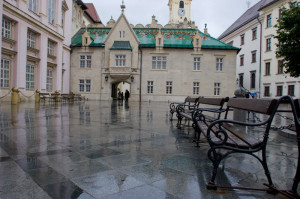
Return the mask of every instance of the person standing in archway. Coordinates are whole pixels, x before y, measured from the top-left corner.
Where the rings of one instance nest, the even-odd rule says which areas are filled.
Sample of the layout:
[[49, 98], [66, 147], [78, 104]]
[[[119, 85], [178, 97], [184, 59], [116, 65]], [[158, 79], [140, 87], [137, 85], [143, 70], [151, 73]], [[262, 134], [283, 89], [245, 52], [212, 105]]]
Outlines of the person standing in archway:
[[128, 101], [128, 99], [130, 96], [130, 94], [128, 90], [126, 88], [125, 95], [125, 101]]

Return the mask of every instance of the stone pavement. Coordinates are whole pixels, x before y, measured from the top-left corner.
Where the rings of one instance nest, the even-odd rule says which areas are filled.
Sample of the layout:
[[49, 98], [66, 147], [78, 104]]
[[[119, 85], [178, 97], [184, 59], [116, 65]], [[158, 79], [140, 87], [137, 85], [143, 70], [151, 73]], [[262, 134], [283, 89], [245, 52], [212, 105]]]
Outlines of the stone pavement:
[[[180, 130], [176, 128], [176, 119], [172, 123], [169, 119], [169, 108], [168, 103], [157, 102], [145, 103], [130, 102], [122, 105], [117, 102], [89, 101], [74, 104], [62, 103], [57, 104], [45, 103], [38, 104], [32, 103], [22, 103], [18, 105], [12, 106], [7, 102], [0, 102], [0, 199], [34, 199], [44, 199], [48, 198], [61, 199], [75, 198], [86, 199], [101, 198], [106, 199], [122, 198], [126, 199], [195, 198], [199, 199], [264, 198], [285, 198], [279, 195], [270, 195], [264, 192], [246, 191], [215, 191], [207, 190], [205, 185], [211, 177], [212, 165], [207, 157], [208, 145], [204, 141], [198, 149], [191, 141], [194, 135], [193, 129], [187, 126]], [[268, 147], [268, 162], [274, 184], [283, 190], [291, 187], [297, 161], [297, 147], [295, 139], [287, 138], [279, 135], [277, 131], [271, 131]], [[262, 183], [267, 182], [262, 168], [254, 158], [246, 155], [235, 155], [226, 160], [218, 174], [217, 182], [223, 185], [239, 185], [263, 188]], [[277, 118], [276, 122], [281, 124], [281, 118]]]

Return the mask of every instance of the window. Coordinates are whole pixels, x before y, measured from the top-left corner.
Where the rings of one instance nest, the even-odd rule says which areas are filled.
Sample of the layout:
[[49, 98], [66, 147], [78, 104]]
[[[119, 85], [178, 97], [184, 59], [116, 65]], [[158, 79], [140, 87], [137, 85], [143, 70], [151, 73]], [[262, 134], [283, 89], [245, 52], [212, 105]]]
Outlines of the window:
[[184, 1], [180, 1], [180, 6], [178, 7], [183, 8], [184, 8]]
[[251, 59], [252, 63], [256, 63], [256, 51], [252, 51], [251, 54], [252, 54]]
[[284, 73], [283, 60], [278, 60], [278, 74], [283, 74]]
[[271, 27], [272, 25], [272, 15], [270, 14], [268, 15], [267, 16], [267, 27]]
[[29, 30], [27, 32], [27, 47], [36, 48], [36, 33], [33, 32]]
[[199, 71], [200, 69], [200, 57], [194, 57], [194, 69], [195, 71]]
[[49, 68], [47, 70], [47, 75], [46, 86], [46, 90], [48, 91], [52, 91], [53, 89], [53, 69]]
[[167, 59], [166, 56], [153, 56], [152, 59], [152, 69], [155, 70], [161, 70], [161, 69], [165, 70], [166, 68]]
[[194, 82], [193, 85], [193, 94], [195, 95], [199, 95], [200, 87], [200, 83], [198, 82]]
[[48, 0], [48, 21], [50, 24], [54, 24], [55, 14], [55, 0]]
[[80, 79], [79, 82], [79, 92], [90, 92], [91, 90], [91, 80], [87, 79], [86, 80]]
[[82, 55], [80, 57], [80, 68], [91, 68], [91, 62], [92, 56], [86, 55], [88, 56]]
[[48, 41], [48, 46], [47, 51], [48, 55], [50, 55], [54, 56], [54, 49], [55, 43], [53, 41], [49, 40]]
[[172, 81], [167, 81], [166, 84], [166, 94], [172, 94]]
[[244, 55], [240, 55], [240, 66], [244, 66]]
[[279, 9], [279, 13], [278, 18], [279, 20], [282, 16], [282, 11], [283, 10]]
[[293, 96], [295, 96], [294, 93], [295, 86], [293, 85], [288, 85], [288, 95]]
[[270, 62], [267, 62], [265, 65], [265, 76], [269, 76], [270, 74]]
[[84, 92], [84, 89], [85, 85], [84, 87], [85, 80], [79, 80], [79, 92]]
[[277, 96], [282, 96], [283, 92], [283, 86], [279, 85], [281, 86], [277, 86]]
[[86, 80], [86, 86], [85, 84], [86, 88], [86, 92], [90, 92], [91, 90], [91, 80]]
[[252, 71], [250, 74], [250, 89], [255, 89], [256, 87], [256, 71]]
[[1, 63], [0, 78], [0, 88], [10, 88], [10, 60], [5, 59], [1, 59]]
[[220, 85], [222, 84], [218, 83], [214, 83], [214, 94], [215, 96], [219, 96], [220, 94]]
[[252, 29], [252, 40], [256, 40], [257, 38], [257, 28], [253, 28], [255, 29]]
[[66, 10], [62, 9], [62, 16], [61, 21], [61, 25], [64, 31], [65, 19], [65, 11]]
[[36, 13], [37, 11], [37, 0], [28, 0], [28, 9]]
[[153, 88], [154, 82], [152, 81], [148, 81], [147, 90], [148, 95], [149, 94], [153, 94]]
[[35, 67], [31, 65], [26, 65], [26, 90], [34, 90], [35, 86]]
[[2, 37], [5, 38], [12, 39], [12, 22], [8, 20], [3, 18], [2, 21]]
[[223, 58], [217, 58], [216, 61], [216, 70], [218, 71], [222, 71], [223, 69]]
[[267, 38], [269, 39], [266, 39], [266, 51], [271, 51], [271, 38]]
[[270, 97], [270, 86], [265, 86], [264, 89], [264, 97]]
[[243, 85], [244, 81], [244, 73], [240, 73], [242, 74], [239, 74], [239, 86], [241, 87], [245, 86]]
[[241, 38], [241, 45], [244, 45], [245, 43], [245, 34], [244, 34], [240, 36]]
[[126, 55], [117, 55], [115, 56], [116, 66], [125, 66], [126, 64]]

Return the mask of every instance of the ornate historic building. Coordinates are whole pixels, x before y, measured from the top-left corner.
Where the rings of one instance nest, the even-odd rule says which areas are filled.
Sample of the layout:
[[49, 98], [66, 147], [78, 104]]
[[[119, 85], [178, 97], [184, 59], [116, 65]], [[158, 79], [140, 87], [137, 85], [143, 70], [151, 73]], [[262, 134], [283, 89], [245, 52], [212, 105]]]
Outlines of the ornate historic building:
[[14, 87], [20, 90], [22, 94], [21, 97], [25, 99], [25, 96], [32, 96], [36, 89], [46, 92], [52, 92], [57, 91], [68, 93], [70, 88], [69, 84], [70, 76], [70, 56], [71, 32], [72, 0], [57, 0], [39, 1], [29, 0], [25, 1], [17, 0], [2, 0], [3, 5], [1, 33], [2, 33], [1, 54], [0, 87], [0, 97], [7, 96], [4, 100], [10, 100], [9, 92]]
[[240, 84], [253, 93], [258, 92], [260, 97], [273, 98], [280, 97], [283, 95], [290, 95], [299, 98], [300, 96], [300, 78], [293, 78], [284, 72], [284, 69], [281, 64], [282, 57], [276, 57], [277, 41], [273, 36], [277, 34], [274, 26], [280, 16], [279, 8], [284, 6], [288, 6], [288, 2], [298, 2], [300, 1], [286, 0], [262, 0], [250, 8], [240, 17], [224, 32], [220, 35], [219, 39], [231, 45], [242, 48], [237, 56], [236, 69], [237, 73], [235, 77], [239, 80]]
[[129, 23], [125, 15], [125, 5], [121, 5], [122, 13], [116, 22], [112, 18], [106, 26], [89, 27], [80, 29], [72, 39], [71, 70], [71, 91], [85, 95], [88, 99], [107, 100], [117, 98], [118, 90], [125, 92], [123, 88], [129, 88], [132, 101], [146, 101], [150, 100], [159, 101], [172, 101], [181, 100], [187, 96], [204, 96], [215, 97], [232, 96], [236, 86], [235, 69], [236, 55], [239, 49], [226, 44], [199, 31], [190, 17], [191, 0], [180, 1], [176, 0], [169, 0], [170, 12], [170, 23], [164, 26], [159, 24], [153, 15], [152, 23], [145, 26], [139, 24], [134, 26]]

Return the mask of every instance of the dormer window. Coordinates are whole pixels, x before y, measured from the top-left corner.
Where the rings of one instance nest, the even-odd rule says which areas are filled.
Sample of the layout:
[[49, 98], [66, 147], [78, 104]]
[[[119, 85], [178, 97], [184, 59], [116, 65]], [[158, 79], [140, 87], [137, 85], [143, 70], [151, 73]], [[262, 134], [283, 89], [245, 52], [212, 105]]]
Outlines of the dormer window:
[[184, 8], [184, 1], [180, 1], [180, 5], [179, 6], [180, 8]]

